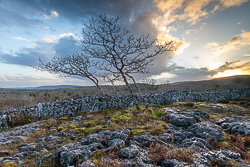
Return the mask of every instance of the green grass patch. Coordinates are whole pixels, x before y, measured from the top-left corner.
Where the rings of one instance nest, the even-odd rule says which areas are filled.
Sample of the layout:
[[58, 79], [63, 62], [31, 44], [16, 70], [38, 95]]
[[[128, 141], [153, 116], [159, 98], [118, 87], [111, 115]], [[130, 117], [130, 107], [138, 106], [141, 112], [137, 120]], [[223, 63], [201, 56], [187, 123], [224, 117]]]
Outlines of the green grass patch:
[[219, 141], [221, 142], [217, 142], [223, 147], [227, 146], [229, 144], [225, 141]]
[[159, 112], [153, 112], [152, 115], [153, 116], [158, 119], [160, 119], [166, 112], [162, 110], [157, 111]]
[[146, 132], [146, 130], [138, 129], [133, 129], [132, 131], [132, 135], [136, 135], [137, 133], [141, 133]]

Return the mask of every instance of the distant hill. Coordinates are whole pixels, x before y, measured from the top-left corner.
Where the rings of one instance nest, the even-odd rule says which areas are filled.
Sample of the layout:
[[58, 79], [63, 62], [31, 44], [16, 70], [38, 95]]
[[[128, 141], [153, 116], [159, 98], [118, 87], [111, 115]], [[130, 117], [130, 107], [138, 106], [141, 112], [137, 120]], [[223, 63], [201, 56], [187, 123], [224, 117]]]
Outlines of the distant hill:
[[[193, 81], [184, 81], [165, 84], [160, 84], [156, 86], [152, 87], [152, 85], [150, 85], [143, 83], [138, 83], [142, 90], [144, 90], [143, 93], [157, 93], [175, 90], [184, 91], [203, 91], [221, 89], [226, 89], [243, 88], [250, 87], [250, 75], [237, 75], [239, 76], [234, 76], [219, 78], [209, 80]], [[31, 87], [19, 88], [10, 88], [17, 90], [17, 89], [38, 90], [50, 90], [61, 89], [80, 88], [84, 88], [89, 89], [89, 94], [95, 94], [99, 92], [100, 93], [96, 86], [89, 86], [67, 85], [50, 85], [48, 86]], [[128, 91], [124, 85], [117, 85], [116, 88], [121, 91], [126, 91], [126, 93], [124, 94], [126, 94], [130, 93]], [[103, 89], [110, 90], [109, 94], [110, 93], [113, 94], [113, 89], [111, 85], [101, 85]], [[157, 88], [158, 87], [157, 91], [155, 88]], [[92, 93], [90, 93], [91, 91], [92, 89]], [[123, 94], [125, 93], [120, 93]]]
[[83, 86], [71, 85], [52, 85], [50, 86], [46, 86], [32, 87], [17, 88], [11, 88], [14, 89], [22, 89], [37, 90], [48, 90], [59, 89], [74, 88], [78, 88]]

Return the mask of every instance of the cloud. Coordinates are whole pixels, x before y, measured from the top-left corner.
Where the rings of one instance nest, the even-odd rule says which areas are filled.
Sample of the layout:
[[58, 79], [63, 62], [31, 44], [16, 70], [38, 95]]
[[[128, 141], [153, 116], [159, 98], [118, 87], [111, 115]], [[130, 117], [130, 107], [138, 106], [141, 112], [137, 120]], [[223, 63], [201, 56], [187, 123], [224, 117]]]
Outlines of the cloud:
[[25, 17], [24, 15], [12, 10], [7, 10], [0, 6], [0, 26], [16, 26], [24, 28], [29, 28], [33, 27], [37, 25], [43, 24], [43, 21], [41, 21], [37, 19], [33, 19]]
[[57, 75], [55, 75], [47, 73], [38, 73], [40, 74], [24, 75], [0, 75], [0, 87], [10, 88], [21, 87], [35, 87], [45, 85], [62, 85], [66, 84], [73, 85], [82, 85], [86, 86], [91, 85], [91, 82], [83, 78], [77, 79], [79, 78], [69, 77], [60, 77]]
[[66, 1], [66, 0], [51, 1], [37, 0], [38, 1], [28, 0], [23, 1], [15, 0], [2, 0], [2, 4], [5, 6], [15, 8], [19, 8], [20, 11], [24, 10], [30, 14], [37, 14], [37, 13], [46, 18], [52, 18], [60, 16], [65, 18], [72, 22], [79, 21], [83, 21], [91, 16], [97, 16], [101, 14], [106, 13], [112, 15], [116, 15], [118, 14], [126, 18], [130, 18], [133, 10], [136, 9], [140, 10], [141, 8], [146, 6], [151, 3], [147, 0], [128, 0], [124, 1], [110, 0], [81, 1], [77, 0]]
[[223, 72], [227, 70], [236, 70], [236, 69], [244, 71], [249, 71], [249, 75], [250, 73], [250, 62], [244, 61], [233, 61], [231, 62], [227, 62], [223, 65], [216, 69], [217, 72]]
[[186, 30], [185, 34], [188, 35], [190, 35], [191, 32], [198, 32], [198, 30], [192, 29], [188, 30]]
[[9, 80], [4, 76], [1, 76], [0, 74], [0, 81], [5, 82]]
[[60, 15], [55, 11], [50, 11], [50, 13], [48, 14], [43, 14], [45, 18], [45, 19], [49, 19], [58, 17]]
[[167, 67], [167, 71], [163, 72], [158, 75], [154, 75], [149, 78], [151, 78], [156, 79], [160, 81], [168, 80], [172, 82], [175, 81], [181, 81], [200, 80], [204, 80], [214, 78], [230, 76], [237, 75], [249, 75], [250, 73], [250, 62], [246, 61], [233, 61], [231, 62], [227, 62], [216, 69], [210, 70], [206, 67], [202, 68], [187, 68], [180, 66], [179, 66], [175, 63], [168, 66]]
[[249, 57], [250, 57], [250, 54], [245, 54], [242, 56]]
[[238, 43], [240, 41], [239, 37], [234, 37], [229, 41], [228, 42], [229, 44], [234, 43]]
[[[185, 22], [194, 25], [201, 21], [204, 18], [208, 17], [217, 11], [223, 10], [228, 7], [237, 6], [241, 5], [245, 1], [236, 1], [228, 3], [224, 1], [223, 2], [212, 0], [203, 0], [205, 1], [198, 0], [194, 0], [190, 1], [186, 0], [181, 0], [176, 3], [175, 1], [165, 0], [154, 0], [153, 3], [158, 11], [152, 19], [152, 22], [155, 26], [157, 34], [156, 37], [159, 39], [164, 41], [166, 39], [171, 41], [172, 40], [176, 42], [177, 49], [176, 54], [182, 53], [184, 49], [189, 47], [190, 43], [186, 42], [185, 39], [179, 39], [171, 35], [171, 31], [176, 31], [180, 26], [181, 28], [181, 23]], [[192, 32], [197, 32], [198, 30], [193, 29], [185, 31], [188, 36]], [[203, 29], [206, 23], [201, 23], [200, 30]], [[170, 26], [174, 22], [177, 27]]]
[[193, 25], [200, 21], [201, 19], [209, 16], [217, 11], [220, 11], [230, 7], [243, 5], [243, 3], [249, 1], [247, 0], [202, 0], [204, 1], [198, 0], [194, 0], [190, 1], [186, 0], [181, 0], [176, 3], [176, 1], [162, 0], [154, 0], [154, 3], [156, 7], [162, 14], [163, 24], [168, 25], [173, 22], [179, 20], [185, 21]]
[[211, 42], [206, 44], [207, 47], [213, 49], [215, 54], [218, 55], [225, 53], [232, 50], [238, 50], [243, 47], [248, 46], [250, 46], [250, 31], [246, 31], [242, 30], [242, 33], [234, 37], [224, 45], [219, 45], [219, 43], [215, 42]]
[[212, 1], [210, 0], [201, 0], [203, 1], [198, 0], [194, 0], [189, 2], [188, 3], [184, 10], [184, 14], [179, 17], [180, 20], [187, 20], [185, 21], [193, 25], [200, 21], [201, 18], [207, 16], [208, 14], [208, 12], [203, 8], [206, 6]]
[[21, 37], [11, 37], [12, 39], [24, 41], [31, 42], [31, 40]]
[[68, 55], [70, 55], [76, 52], [80, 52], [81, 51], [81, 47], [79, 44], [79, 40], [77, 40], [75, 36], [71, 36], [71, 33], [67, 34], [63, 34], [57, 38], [58, 37], [52, 36], [48, 36], [43, 39], [43, 40], [35, 42], [35, 43], [34, 47], [30, 48], [22, 48], [12, 54], [0, 53], [0, 61], [3, 63], [9, 64], [13, 64], [27, 66], [31, 65], [32, 66], [38, 66], [39, 64], [39, 57], [45, 62], [49, 61], [53, 56], [58, 56], [62, 57]]
[[213, 76], [215, 78], [231, 76], [238, 75], [249, 75], [250, 73], [250, 62], [244, 61], [234, 61], [232, 62], [227, 62], [223, 65], [221, 66], [217, 69], [216, 70], [217, 72], [218, 73]]
[[72, 54], [77, 52], [80, 53], [81, 51], [81, 46], [79, 45], [79, 41], [78, 41], [72, 36], [64, 36], [64, 37], [59, 39], [58, 43], [54, 45], [53, 49], [55, 52], [55, 56], [62, 57], [66, 56], [67, 55], [72, 55]]
[[227, 8], [235, 6], [239, 6], [243, 4], [244, 2], [248, 2], [248, 0], [220, 0], [221, 5], [225, 8]]
[[[176, 55], [181, 53], [190, 46], [190, 42], [173, 35], [173, 33], [183, 26], [184, 23], [194, 25], [218, 11], [224, 10], [229, 7], [242, 5], [245, 1], [233, 0], [226, 1], [212, 0], [179, 0], [178, 2], [171, 0], [126, 0], [122, 1], [112, 0], [105, 0], [85, 1], [73, 0], [69, 1], [63, 0], [59, 1], [31, 0], [19, 1], [21, 0], [2, 0], [0, 8], [0, 26], [4, 25], [28, 27], [39, 25], [49, 21], [44, 19], [48, 19], [57, 18], [71, 24], [75, 24], [87, 22], [91, 16], [96, 17], [101, 14], [107, 13], [107, 16], [113, 16], [115, 15], [122, 16], [121, 21], [125, 27], [137, 36], [149, 33], [151, 38], [157, 38], [160, 40], [174, 41], [177, 48], [176, 52], [166, 52], [155, 59], [154, 66], [150, 67], [150, 72], [147, 76], [161, 73], [166, 76], [167, 67], [166, 64]], [[49, 35], [44, 37], [43, 40], [35, 42], [34, 48], [24, 48], [20, 49], [12, 55], [8, 54], [0, 53], [0, 58], [2, 62], [10, 64], [29, 65], [37, 65], [37, 60], [39, 56], [45, 61], [49, 60], [53, 55], [62, 56], [80, 51], [79, 39], [72, 34], [67, 33], [60, 36]], [[202, 76], [213, 75], [207, 68], [199, 69], [186, 69], [182, 67], [174, 71], [173, 75], [179, 75], [185, 77], [187, 71], [193, 75]], [[245, 36], [238, 35], [226, 44], [232, 46], [242, 46], [238, 43], [244, 43]], [[215, 49], [223, 46], [216, 42], [207, 44]], [[198, 30], [191, 29], [186, 31], [186, 35]], [[205, 23], [200, 23], [200, 30], [204, 27]], [[42, 25], [46, 29], [50, 29], [50, 25]], [[3, 11], [5, 18], [1, 15], [1, 11]], [[175, 26], [171, 25], [175, 22]], [[25, 40], [20, 38], [18, 40]], [[42, 19], [37, 20], [36, 18]]]

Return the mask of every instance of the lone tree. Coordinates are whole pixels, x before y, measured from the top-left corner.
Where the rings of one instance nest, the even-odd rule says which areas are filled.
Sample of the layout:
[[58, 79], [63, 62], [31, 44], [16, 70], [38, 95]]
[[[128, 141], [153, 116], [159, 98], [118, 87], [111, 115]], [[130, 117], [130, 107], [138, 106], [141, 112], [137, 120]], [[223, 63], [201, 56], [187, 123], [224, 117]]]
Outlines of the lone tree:
[[[103, 93], [103, 94], [107, 96], [100, 86], [98, 81], [101, 77], [114, 85], [115, 80], [124, 82], [133, 98], [135, 105], [139, 107], [139, 103], [136, 100], [135, 95], [129, 81], [134, 83], [139, 93], [141, 94], [140, 89], [133, 76], [133, 74], [144, 74], [149, 72], [148, 67], [153, 61], [155, 57], [167, 51], [172, 51], [176, 49], [173, 41], [165, 41], [163, 44], [156, 40], [148, 40], [149, 35], [144, 35], [138, 38], [130, 34], [130, 31], [122, 28], [122, 24], [118, 24], [121, 17], [108, 18], [106, 15], [101, 15], [96, 19], [92, 17], [88, 24], [85, 23], [82, 32], [83, 37], [82, 41], [82, 54], [73, 54], [72, 56], [60, 57], [54, 57], [51, 63], [43, 63], [40, 59], [41, 65], [39, 69], [48, 71], [52, 73], [60, 73], [68, 75], [76, 75], [90, 79]], [[99, 73], [91, 71], [89, 67], [94, 67], [98, 69]]]

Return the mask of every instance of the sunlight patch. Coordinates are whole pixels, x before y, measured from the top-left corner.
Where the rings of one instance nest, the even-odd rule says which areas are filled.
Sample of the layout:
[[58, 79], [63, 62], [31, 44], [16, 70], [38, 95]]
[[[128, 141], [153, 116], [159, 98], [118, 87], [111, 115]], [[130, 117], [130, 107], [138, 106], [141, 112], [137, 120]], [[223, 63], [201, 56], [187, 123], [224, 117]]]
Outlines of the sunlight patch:
[[240, 69], [236, 69], [234, 70], [227, 70], [223, 72], [218, 72], [218, 74], [214, 75], [213, 78], [219, 78], [232, 76], [239, 75], [249, 75], [250, 73], [250, 71], [244, 71]]

